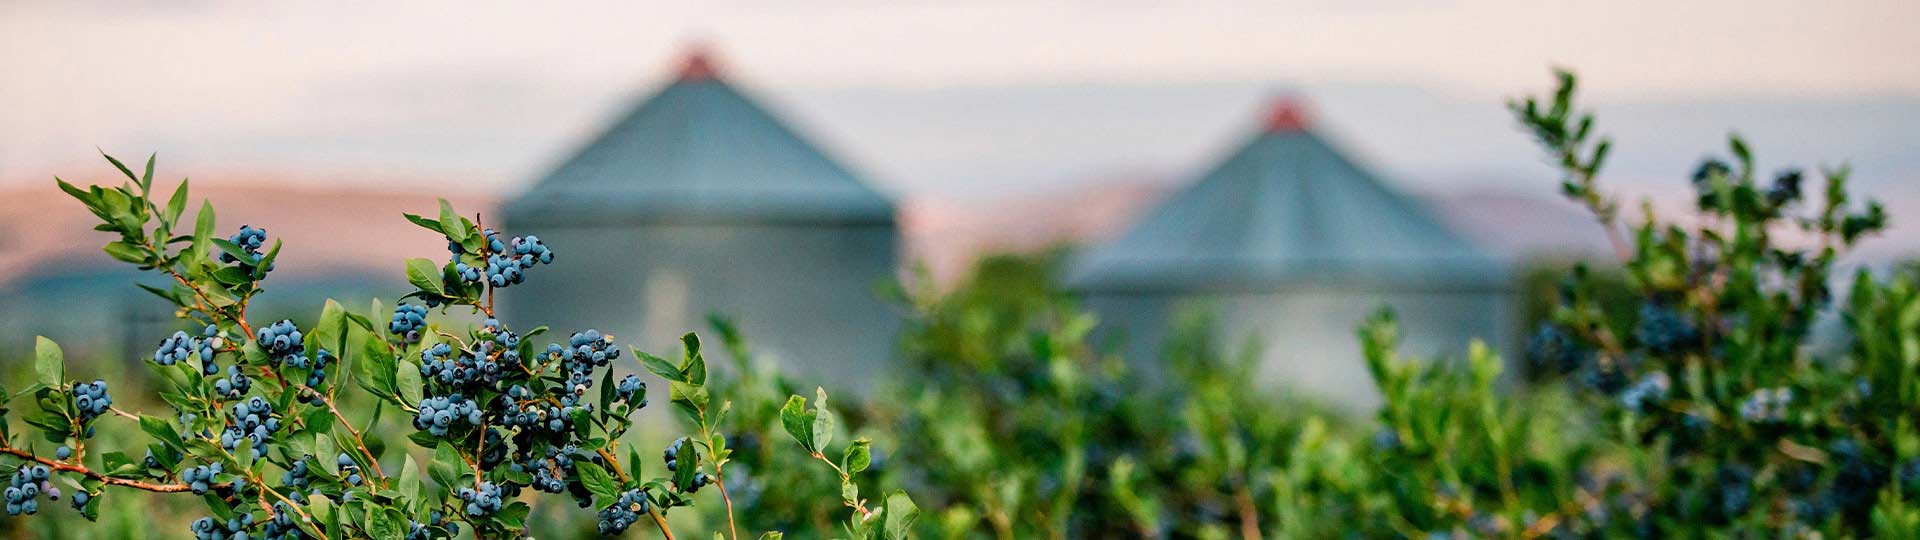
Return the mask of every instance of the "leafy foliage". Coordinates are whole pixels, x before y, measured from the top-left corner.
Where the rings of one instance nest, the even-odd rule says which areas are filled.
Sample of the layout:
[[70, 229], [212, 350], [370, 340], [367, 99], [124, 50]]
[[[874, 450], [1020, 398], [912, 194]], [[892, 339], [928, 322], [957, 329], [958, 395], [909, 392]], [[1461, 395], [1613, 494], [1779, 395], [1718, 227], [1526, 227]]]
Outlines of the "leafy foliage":
[[[82, 516], [100, 517], [106, 487], [197, 495], [209, 515], [191, 527], [196, 535], [256, 534], [272, 538], [522, 537], [539, 512], [524, 488], [557, 494], [595, 512], [597, 533], [615, 535], [648, 523], [671, 538], [674, 520], [709, 525], [716, 539], [737, 540], [739, 528], [810, 537], [1289, 539], [1920, 538], [1920, 380], [1920, 270], [1835, 276], [1844, 252], [1886, 226], [1881, 206], [1851, 199], [1844, 167], [1821, 171], [1817, 194], [1798, 169], [1763, 177], [1741, 139], [1693, 173], [1687, 212], [1662, 217], [1648, 202], [1630, 223], [1601, 179], [1611, 144], [1575, 101], [1575, 77], [1563, 72], [1548, 97], [1515, 101], [1511, 111], [1562, 172], [1561, 192], [1589, 209], [1607, 232], [1619, 264], [1558, 275], [1526, 355], [1527, 377], [1507, 377], [1509, 363], [1478, 343], [1458, 358], [1403, 357], [1393, 314], [1382, 311], [1357, 332], [1366, 362], [1384, 402], [1368, 422], [1300, 401], [1258, 383], [1259, 347], [1225, 347], [1206, 312], [1186, 313], [1173, 330], [1150, 381], [1105, 347], [1097, 321], [1056, 286], [1057, 256], [986, 258], [969, 279], [945, 289], [922, 280], [895, 291], [908, 312], [899, 377], [849, 407], [763, 363], [734, 325], [719, 316], [710, 322], [731, 365], [708, 366], [702, 340], [688, 333], [676, 358], [622, 348], [590, 329], [538, 350], [543, 327], [520, 333], [493, 317], [493, 296], [558, 257], [534, 237], [506, 238], [443, 205], [435, 217], [405, 216], [448, 240], [449, 257], [406, 261], [413, 304], [357, 312], [330, 301], [312, 325], [250, 323], [245, 314], [280, 249], [261, 228], [215, 239], [212, 207], [203, 204], [190, 233], [173, 230], [188, 204], [184, 183], [162, 206], [149, 196], [151, 169], [116, 188], [61, 186], [101, 218], [109, 255], [169, 277], [170, 287], [148, 289], [175, 305], [194, 330], [168, 336], [149, 363], [163, 385], [154, 397], [128, 393], [138, 386], [74, 381], [58, 344], [39, 340], [30, 386], [4, 395], [32, 433], [0, 421], [0, 472], [9, 475], [8, 510], [34, 514], [59, 481]], [[614, 373], [628, 359], [662, 382], [684, 435], [669, 436], [656, 471], [633, 445], [648, 381]], [[411, 421], [410, 448], [389, 447], [379, 420], [387, 413]], [[158, 417], [121, 409], [152, 397], [174, 410]], [[721, 505], [697, 505], [710, 485]]]

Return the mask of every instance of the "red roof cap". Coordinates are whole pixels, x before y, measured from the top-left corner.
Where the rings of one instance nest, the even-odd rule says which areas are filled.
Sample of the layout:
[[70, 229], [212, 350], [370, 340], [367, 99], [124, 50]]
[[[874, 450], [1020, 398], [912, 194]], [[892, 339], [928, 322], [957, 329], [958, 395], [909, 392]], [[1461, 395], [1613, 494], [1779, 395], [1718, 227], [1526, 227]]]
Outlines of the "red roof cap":
[[1278, 99], [1274, 102], [1266, 117], [1265, 128], [1268, 133], [1286, 133], [1306, 131], [1310, 125], [1309, 117], [1303, 100], [1294, 96], [1286, 96]]
[[716, 78], [718, 70], [713, 59], [710, 48], [705, 43], [695, 43], [688, 46], [684, 52], [680, 68], [678, 72], [678, 79], [685, 81], [695, 81]]

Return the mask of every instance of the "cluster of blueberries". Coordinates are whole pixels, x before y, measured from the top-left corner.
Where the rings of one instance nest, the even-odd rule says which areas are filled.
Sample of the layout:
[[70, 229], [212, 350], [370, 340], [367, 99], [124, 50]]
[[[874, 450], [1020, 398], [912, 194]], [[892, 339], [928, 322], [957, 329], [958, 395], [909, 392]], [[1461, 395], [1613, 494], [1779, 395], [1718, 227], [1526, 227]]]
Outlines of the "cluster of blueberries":
[[[282, 320], [256, 330], [256, 343], [269, 357], [276, 368], [289, 368], [307, 371], [306, 386], [317, 390], [325, 381], [328, 367], [335, 362], [335, 357], [325, 349], [318, 349], [310, 359], [303, 341], [304, 335], [291, 320]], [[316, 405], [322, 403], [323, 397], [314, 393], [304, 393], [299, 396], [302, 401]]]
[[293, 491], [309, 486], [311, 479], [311, 472], [307, 460], [310, 456], [306, 456], [293, 464], [287, 471], [282, 474], [281, 483], [285, 486], [292, 488], [297, 488]]
[[236, 399], [244, 395], [251, 389], [251, 379], [243, 373], [238, 365], [227, 366], [225, 378], [214, 380], [214, 391], [221, 396], [230, 399]]
[[190, 523], [190, 529], [194, 534], [196, 540], [250, 540], [250, 536], [246, 530], [253, 524], [254, 519], [251, 513], [239, 513], [232, 518], [222, 522], [210, 517], [202, 517]]
[[281, 362], [288, 358], [304, 355], [306, 351], [303, 340], [303, 334], [292, 321], [285, 319], [260, 328], [256, 332], [255, 338], [261, 349], [277, 362]]
[[[305, 357], [297, 357], [289, 358], [286, 365], [299, 369], [307, 370], [307, 386], [318, 390], [325, 381], [328, 366], [338, 363], [336, 357], [326, 349], [318, 349], [310, 361]], [[310, 404], [319, 405], [323, 402], [321, 396], [315, 393], [309, 393], [301, 396]]]
[[527, 271], [538, 264], [551, 264], [555, 254], [536, 236], [513, 237], [503, 241], [498, 231], [487, 229], [483, 232], [487, 240], [483, 254], [484, 266], [471, 265], [460, 259], [465, 253], [463, 246], [451, 241], [448, 247], [453, 257], [455, 275], [462, 283], [473, 284], [485, 283], [495, 288], [504, 288], [524, 282]]
[[199, 346], [198, 341], [184, 331], [176, 331], [173, 335], [163, 340], [155, 352], [153, 358], [156, 363], [163, 366], [171, 366], [178, 362], [184, 361], [198, 350]]
[[[259, 264], [263, 256], [259, 251], [263, 246], [266, 239], [266, 231], [262, 228], [256, 228], [246, 225], [242, 225], [239, 231], [228, 240], [237, 246], [248, 256], [247, 260], [243, 260], [223, 251], [220, 256], [221, 263], [239, 263], [241, 268], [251, 270]], [[265, 269], [269, 272], [273, 270], [273, 264], [270, 263]]]
[[7, 515], [34, 514], [38, 511], [38, 497], [43, 494], [56, 501], [61, 497], [58, 488], [48, 485], [51, 471], [45, 465], [33, 465], [19, 467], [10, 478], [8, 487], [4, 491]]
[[273, 504], [274, 514], [264, 526], [262, 532], [263, 540], [306, 540], [309, 536], [294, 523], [295, 516], [290, 507], [286, 505], [284, 501], [277, 501]]
[[401, 303], [397, 305], [392, 315], [388, 329], [391, 334], [403, 337], [405, 343], [414, 343], [419, 341], [420, 337], [419, 332], [425, 328], [425, 320], [428, 314], [428, 307], [421, 305]]
[[223, 472], [223, 465], [217, 461], [208, 465], [190, 467], [181, 473], [181, 480], [188, 485], [190, 490], [196, 494], [205, 494], [214, 484], [215, 476]]
[[153, 359], [155, 363], [164, 366], [170, 366], [186, 360], [192, 355], [197, 353], [200, 360], [202, 374], [210, 376], [218, 373], [214, 358], [219, 349], [224, 346], [224, 339], [215, 325], [207, 325], [200, 338], [196, 338], [183, 331], [178, 331], [163, 340], [154, 353]]
[[482, 421], [482, 412], [476, 403], [460, 394], [456, 393], [446, 396], [425, 397], [418, 405], [418, 411], [413, 423], [416, 430], [423, 430], [440, 437], [446, 436], [451, 428], [456, 427], [456, 422], [461, 422], [469, 426], [479, 426]]
[[359, 472], [359, 468], [350, 455], [346, 453], [339, 453], [336, 458], [336, 464], [347, 484], [356, 486], [361, 484], [364, 480]]
[[578, 500], [586, 495], [584, 487], [580, 482], [568, 480], [575, 475], [575, 459], [582, 459], [598, 464], [602, 462], [602, 458], [596, 454], [580, 451], [575, 444], [569, 443], [559, 447], [547, 443], [542, 453], [528, 455], [523, 462], [513, 463], [509, 468], [516, 472], [532, 471], [533, 481], [529, 484], [537, 491], [555, 494], [572, 491]]
[[498, 381], [501, 374], [500, 364], [490, 357], [494, 341], [483, 341], [478, 344], [479, 351], [471, 352], [461, 349], [458, 355], [448, 343], [437, 343], [422, 353], [421, 375], [428, 380], [435, 380], [444, 385], [457, 388], [465, 388], [480, 385], [489, 385]]
[[576, 407], [543, 403], [535, 399], [535, 392], [517, 384], [509, 388], [506, 394], [500, 398], [506, 412], [501, 419], [501, 424], [510, 427], [519, 427], [556, 433], [566, 433], [572, 430], [572, 412]]
[[[84, 384], [78, 383], [73, 384], [72, 399], [81, 425], [87, 425], [95, 418], [107, 412], [112, 404], [112, 400], [107, 391], [106, 383], [102, 380], [96, 380], [91, 383]], [[93, 433], [92, 427], [88, 426], [85, 431], [85, 435], [90, 437]]]
[[440, 527], [446, 531], [446, 537], [450, 538], [458, 535], [460, 529], [458, 523], [447, 521], [443, 513], [438, 510], [432, 510], [429, 515], [429, 522], [425, 524], [412, 520], [405, 540], [430, 540], [433, 536], [431, 527]]
[[[637, 375], [629, 374], [616, 383], [615, 394], [617, 400], [628, 403], [635, 409], [643, 408], [648, 404], [645, 397], [646, 385]], [[637, 394], [638, 400], [634, 399]]]
[[271, 404], [259, 396], [255, 396], [242, 403], [234, 403], [226, 426], [220, 440], [222, 447], [230, 451], [235, 450], [241, 440], [250, 441], [252, 457], [256, 459], [263, 457], [266, 453], [268, 440], [281, 426], [281, 420], [275, 415]]
[[546, 354], [550, 360], [560, 360], [562, 368], [568, 373], [565, 391], [561, 392], [559, 398], [563, 405], [574, 405], [593, 384], [593, 370], [608, 366], [612, 360], [617, 360], [622, 352], [614, 343], [613, 337], [602, 334], [596, 330], [591, 329], [572, 334], [569, 339], [569, 345], [564, 347], [557, 344], [550, 344]]
[[620, 534], [639, 521], [641, 515], [648, 513], [650, 504], [646, 491], [639, 489], [633, 489], [620, 494], [614, 504], [599, 511], [597, 527], [602, 535], [611, 536]]
[[468, 515], [477, 517], [490, 515], [500, 510], [503, 505], [501, 489], [492, 482], [482, 482], [477, 488], [461, 487], [457, 493], [459, 498], [466, 503], [464, 509]]
[[535, 236], [514, 237], [507, 241], [503, 242], [496, 231], [490, 229], [485, 232], [488, 242], [489, 253], [484, 271], [488, 283], [497, 289], [524, 282], [525, 272], [537, 264], [551, 264], [555, 255]]

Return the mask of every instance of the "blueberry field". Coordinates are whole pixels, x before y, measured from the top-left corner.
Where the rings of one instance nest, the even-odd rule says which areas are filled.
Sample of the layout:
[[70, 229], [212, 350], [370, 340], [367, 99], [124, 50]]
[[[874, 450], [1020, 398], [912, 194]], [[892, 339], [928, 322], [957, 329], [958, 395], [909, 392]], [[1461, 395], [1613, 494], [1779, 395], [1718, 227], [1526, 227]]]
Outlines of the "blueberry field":
[[1062, 281], [1060, 253], [985, 257], [954, 285], [908, 278], [883, 292], [906, 316], [897, 336], [898, 371], [858, 385], [791, 375], [756, 354], [755, 338], [718, 313], [666, 350], [643, 350], [592, 328], [553, 328], [495, 313], [496, 301], [587, 255], [550, 249], [535, 230], [493, 230], [483, 215], [448, 204], [395, 216], [445, 239], [446, 250], [392, 262], [411, 286], [375, 301], [330, 301], [299, 317], [272, 321], [249, 314], [250, 301], [272, 293], [280, 243], [270, 223], [234, 226], [180, 183], [158, 180], [155, 164], [106, 159], [124, 183], [58, 186], [99, 221], [68, 236], [159, 279], [147, 301], [173, 306], [177, 331], [139, 338], [157, 344], [139, 374], [66, 358], [61, 344], [42, 337], [31, 350], [0, 352], [0, 473], [8, 478], [0, 535], [19, 538], [384, 539], [621, 537], [725, 540], [794, 538], [921, 539], [1773, 539], [1920, 538], [1920, 269], [1861, 269], [1840, 262], [1893, 219], [1870, 197], [1849, 189], [1846, 167], [1764, 170], [1737, 136], [1677, 181], [1693, 188], [1684, 215], [1665, 215], [1613, 192], [1604, 175], [1612, 140], [1577, 96], [1574, 75], [1561, 72], [1551, 93], [1510, 101], [1507, 113], [1562, 173], [1551, 189], [1597, 219], [1611, 252], [1605, 260], [1551, 268], [1518, 358], [1484, 344], [1438, 359], [1404, 351], [1401, 316], [1382, 308], [1351, 333], [1362, 354], [1331, 360], [1365, 366], [1382, 403], [1362, 412], [1316, 402], [1256, 377], [1258, 348], [1289, 346], [1223, 338], [1205, 309], [1182, 313], [1153, 357], [1125, 359]]

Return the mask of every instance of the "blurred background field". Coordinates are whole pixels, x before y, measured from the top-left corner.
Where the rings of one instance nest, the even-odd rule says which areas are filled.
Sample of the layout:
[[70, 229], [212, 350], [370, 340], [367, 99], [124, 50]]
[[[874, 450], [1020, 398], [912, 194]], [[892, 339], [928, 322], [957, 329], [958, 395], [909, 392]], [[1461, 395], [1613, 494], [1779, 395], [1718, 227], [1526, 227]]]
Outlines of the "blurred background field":
[[[738, 326], [744, 348], [721, 353], [739, 390], [770, 404], [822, 384], [845, 398], [851, 432], [874, 437], [882, 482], [926, 495], [925, 537], [1238, 536], [1246, 484], [1327, 487], [1354, 480], [1345, 448], [1372, 435], [1377, 394], [1353, 332], [1378, 305], [1395, 307], [1411, 354], [1460, 358], [1476, 337], [1507, 358], [1507, 391], [1540, 396], [1539, 423], [1573, 404], [1554, 389], [1529, 387], [1523, 340], [1555, 301], [1558, 274], [1572, 263], [1610, 258], [1601, 229], [1555, 191], [1556, 174], [1501, 108], [1505, 99], [1540, 88], [1548, 65], [1578, 66], [1618, 146], [1608, 169], [1612, 186], [1667, 213], [1689, 212], [1693, 166], [1735, 129], [1763, 156], [1762, 169], [1849, 165], [1855, 190], [1883, 200], [1895, 217], [1920, 213], [1920, 37], [1910, 31], [1920, 9], [1904, 1], [1822, 6], [1768, 2], [1562, 4], [1374, 2], [1118, 4], [1084, 2], [658, 6], [594, 5], [542, 9], [530, 5], [272, 6], [207, 2], [165, 5], [12, 2], [0, 10], [0, 245], [0, 377], [19, 377], [36, 334], [60, 340], [83, 376], [144, 373], [139, 362], [180, 323], [98, 247], [87, 212], [53, 187], [53, 174], [77, 183], [113, 181], [94, 147], [121, 155], [156, 150], [167, 181], [184, 175], [220, 208], [221, 226], [260, 225], [288, 244], [255, 318], [312, 317], [326, 297], [358, 306], [404, 294], [403, 259], [438, 256], [441, 241], [399, 219], [444, 197], [515, 234], [538, 234], [561, 254], [554, 272], [505, 298], [507, 317], [604, 330], [663, 353], [683, 331], [716, 332], [710, 313]], [[150, 501], [109, 507], [99, 528], [69, 518], [0, 521], [11, 537], [184, 537], [193, 501]], [[821, 500], [750, 499], [760, 525], [829, 530], [833, 485], [813, 485], [770, 449], [748, 462], [737, 492], [818, 490]], [[1841, 264], [1887, 271], [1920, 249], [1920, 229], [1900, 220]], [[543, 537], [588, 536], [593, 525], [552, 507]], [[747, 410], [737, 431], [766, 447], [789, 443]], [[1235, 479], [1227, 471], [1282, 471], [1318, 476], [1284, 483]], [[1288, 522], [1274, 509], [1316, 506], [1296, 501], [1253, 510], [1267, 524]], [[1248, 447], [1206, 447], [1222, 430], [1236, 432]], [[1207, 412], [1260, 411], [1213, 426]], [[1263, 501], [1316, 494], [1260, 492]], [[1284, 467], [1321, 459], [1323, 471]], [[134, 409], [140, 392], [115, 388]]]

